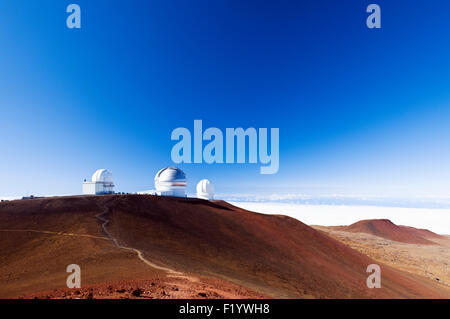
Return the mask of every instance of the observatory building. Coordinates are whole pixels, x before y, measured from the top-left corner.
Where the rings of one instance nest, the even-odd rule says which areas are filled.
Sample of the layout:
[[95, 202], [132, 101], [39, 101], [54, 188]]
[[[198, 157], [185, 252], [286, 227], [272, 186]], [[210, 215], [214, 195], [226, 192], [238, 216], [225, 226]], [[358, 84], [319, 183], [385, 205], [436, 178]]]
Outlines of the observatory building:
[[186, 197], [186, 192], [187, 180], [186, 176], [184, 172], [178, 168], [174, 167], [167, 167], [158, 171], [154, 179], [155, 190], [143, 191], [137, 193], [143, 195], [147, 194], [151, 195], [168, 196]]
[[187, 180], [186, 176], [184, 172], [178, 168], [174, 167], [166, 167], [157, 172], [155, 179], [155, 195], [169, 196], [186, 197], [186, 192]]
[[214, 188], [211, 182], [207, 179], [202, 179], [197, 185], [196, 187], [197, 195], [198, 198], [209, 200], [213, 200], [214, 198]]
[[114, 194], [114, 187], [113, 178], [111, 172], [105, 169], [99, 169], [94, 173], [92, 177], [92, 181], [90, 182], [85, 181], [83, 184], [83, 194], [89, 195], [93, 195]]

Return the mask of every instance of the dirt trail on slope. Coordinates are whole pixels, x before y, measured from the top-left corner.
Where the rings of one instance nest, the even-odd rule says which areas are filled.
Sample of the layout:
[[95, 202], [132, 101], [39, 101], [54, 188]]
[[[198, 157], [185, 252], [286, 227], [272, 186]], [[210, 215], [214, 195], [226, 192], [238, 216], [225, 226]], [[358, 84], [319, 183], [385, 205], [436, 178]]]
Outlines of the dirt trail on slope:
[[68, 233], [62, 232], [50, 231], [31, 229], [0, 229], [0, 232], [30, 232], [48, 234], [52, 234], [64, 236], [84, 237], [91, 238], [107, 240], [111, 240], [107, 237], [95, 236], [94, 235], [84, 234]]
[[81, 237], [100, 239], [111, 241], [117, 248], [134, 252], [141, 261], [147, 265], [153, 268], [167, 272], [168, 277], [178, 278], [182, 278], [187, 279], [193, 281], [199, 281], [195, 277], [183, 275], [183, 273], [174, 270], [166, 267], [156, 265], [144, 257], [143, 252], [139, 250], [134, 248], [121, 245], [115, 237], [108, 231], [106, 227], [110, 221], [102, 216], [109, 214], [109, 208], [106, 204], [102, 213], [96, 215], [95, 217], [102, 222], [102, 228], [107, 237], [96, 236], [87, 234], [81, 234], [52, 231], [32, 229], [0, 229], [0, 232], [29, 232], [47, 234], [66, 236]]
[[120, 249], [131, 251], [137, 254], [137, 256], [142, 262], [151, 267], [160, 270], [167, 272], [167, 276], [173, 278], [179, 278], [186, 279], [190, 281], [197, 282], [199, 279], [195, 277], [185, 275], [182, 273], [166, 267], [156, 265], [144, 257], [144, 255], [142, 251], [132, 247], [122, 246], [124, 245], [119, 244], [118, 240], [108, 231], [107, 226], [110, 221], [102, 216], [109, 214], [110, 209], [106, 203], [103, 208], [103, 212], [94, 216], [102, 222], [102, 228], [104, 232], [107, 236], [110, 241], [112, 241], [115, 246]]

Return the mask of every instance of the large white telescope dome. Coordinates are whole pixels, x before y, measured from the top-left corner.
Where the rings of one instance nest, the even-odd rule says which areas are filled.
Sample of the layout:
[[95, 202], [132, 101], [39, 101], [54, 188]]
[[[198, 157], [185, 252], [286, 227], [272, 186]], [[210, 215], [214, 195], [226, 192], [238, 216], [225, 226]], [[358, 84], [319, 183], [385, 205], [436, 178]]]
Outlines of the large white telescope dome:
[[155, 187], [158, 194], [164, 195], [177, 196], [186, 197], [186, 190], [187, 180], [186, 176], [184, 172], [178, 168], [174, 167], [166, 167], [157, 172], [155, 179]]
[[98, 169], [92, 176], [92, 181], [85, 181], [83, 184], [83, 194], [91, 195], [112, 194], [114, 193], [114, 186], [113, 177], [111, 172], [105, 169]]
[[92, 182], [109, 183], [113, 183], [113, 179], [112, 174], [111, 172], [105, 169], [98, 169], [92, 176]]
[[202, 199], [211, 200], [214, 198], [214, 188], [212, 183], [207, 179], [201, 179], [203, 180], [199, 181], [196, 187], [197, 193], [197, 197]]

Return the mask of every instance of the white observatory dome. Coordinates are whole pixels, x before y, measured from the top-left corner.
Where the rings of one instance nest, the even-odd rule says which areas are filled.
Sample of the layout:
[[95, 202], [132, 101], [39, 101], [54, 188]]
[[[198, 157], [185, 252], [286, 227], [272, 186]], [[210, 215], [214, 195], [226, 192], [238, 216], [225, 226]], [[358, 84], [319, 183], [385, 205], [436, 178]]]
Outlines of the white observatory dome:
[[114, 188], [115, 186], [113, 182], [113, 177], [111, 172], [105, 169], [98, 169], [92, 176], [92, 181], [85, 181], [83, 184], [83, 194], [90, 195], [95, 195], [114, 194]]
[[161, 195], [175, 196], [186, 197], [186, 190], [187, 180], [186, 176], [184, 172], [178, 168], [174, 167], [166, 167], [157, 172], [155, 179], [155, 184], [156, 192]]
[[105, 169], [99, 169], [93, 174], [92, 178], [92, 182], [107, 183], [113, 183], [113, 179], [112, 174], [111, 172]]
[[211, 200], [214, 198], [214, 188], [212, 183], [207, 179], [201, 179], [203, 180], [199, 181], [196, 187], [197, 193], [197, 197], [202, 199]]

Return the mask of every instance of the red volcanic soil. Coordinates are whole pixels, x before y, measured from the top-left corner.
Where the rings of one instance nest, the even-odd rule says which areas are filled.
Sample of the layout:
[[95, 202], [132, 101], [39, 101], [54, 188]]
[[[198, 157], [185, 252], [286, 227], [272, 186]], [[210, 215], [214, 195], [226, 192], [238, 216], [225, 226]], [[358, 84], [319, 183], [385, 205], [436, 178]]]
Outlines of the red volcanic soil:
[[270, 297], [244, 288], [240, 286], [221, 280], [209, 278], [198, 278], [195, 280], [183, 278], [169, 278], [154, 278], [150, 280], [132, 280], [108, 283], [103, 283], [94, 285], [90, 285], [77, 289], [62, 288], [30, 295], [19, 296], [18, 299], [255, 299], [270, 298]]
[[[189, 298], [197, 296], [209, 298], [254, 298], [263, 297], [286, 298], [450, 298], [449, 291], [430, 280], [382, 265], [382, 289], [367, 289], [367, 266], [377, 262], [295, 219], [284, 216], [258, 214], [235, 207], [225, 202], [143, 195], [112, 195], [108, 196], [80, 196], [47, 198], [0, 203], [0, 249], [2, 256], [0, 263], [0, 297], [36, 296], [54, 298], [78, 298], [65, 288], [67, 275], [65, 271], [68, 264], [79, 264], [82, 271], [82, 288], [78, 296], [98, 298], [132, 298], [134, 290], [139, 288], [146, 297], [161, 298]], [[122, 248], [116, 246], [103, 230], [98, 214], [108, 222], [106, 229]], [[165, 294], [172, 288], [180, 293]], [[139, 251], [147, 263], [137, 257]]]
[[420, 229], [408, 226], [398, 226], [408, 231], [412, 234], [416, 234], [414, 235], [419, 236], [425, 239], [431, 239], [429, 240], [438, 239], [445, 239], [445, 236], [440, 235], [433, 232], [429, 230], [425, 229]]
[[427, 245], [436, 244], [431, 239], [439, 239], [444, 237], [425, 229], [418, 229], [413, 227], [397, 225], [386, 219], [375, 219], [373, 220], [363, 220], [348, 226], [341, 226], [331, 227], [332, 229], [344, 231], [366, 233], [387, 239], [395, 241], [413, 244], [422, 244]]

